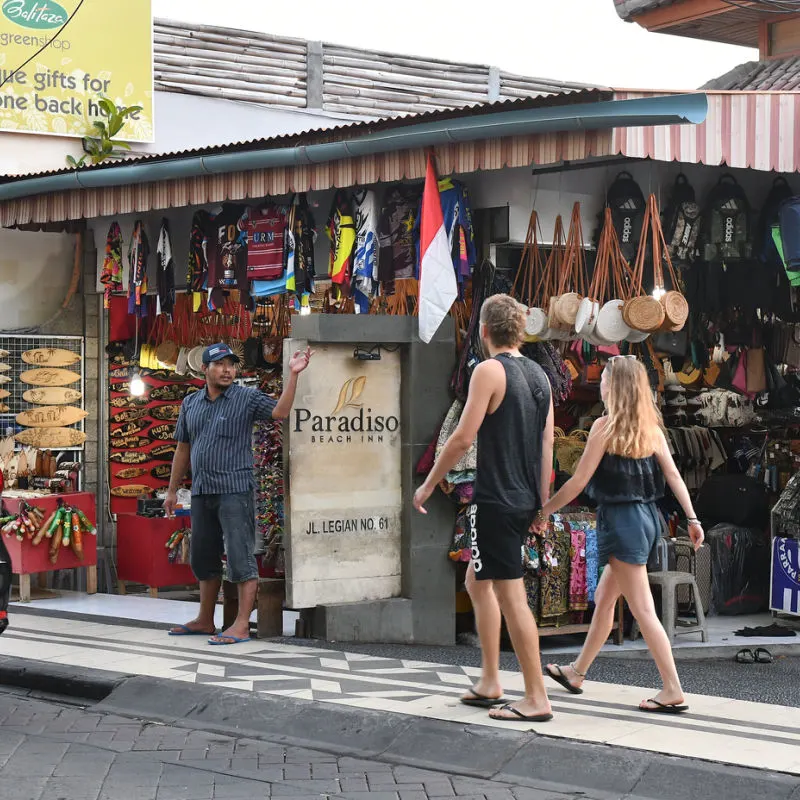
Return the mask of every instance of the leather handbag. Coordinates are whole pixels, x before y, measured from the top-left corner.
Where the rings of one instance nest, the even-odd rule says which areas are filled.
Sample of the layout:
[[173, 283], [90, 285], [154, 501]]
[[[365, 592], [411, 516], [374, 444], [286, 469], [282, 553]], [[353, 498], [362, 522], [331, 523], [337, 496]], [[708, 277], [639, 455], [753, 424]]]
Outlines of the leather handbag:
[[662, 332], [655, 335], [652, 339], [654, 350], [659, 353], [663, 353], [670, 356], [685, 356], [688, 350], [688, 346], [689, 340], [687, 331], [684, 329], [676, 332]]

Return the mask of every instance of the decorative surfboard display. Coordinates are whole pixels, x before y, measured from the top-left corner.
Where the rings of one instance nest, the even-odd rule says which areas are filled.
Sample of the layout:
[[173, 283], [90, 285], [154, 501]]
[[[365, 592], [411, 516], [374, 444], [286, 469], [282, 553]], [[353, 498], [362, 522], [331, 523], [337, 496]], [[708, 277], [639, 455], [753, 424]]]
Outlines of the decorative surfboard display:
[[150, 401], [145, 397], [137, 398], [126, 396], [112, 397], [110, 401], [110, 406], [115, 409], [134, 408], [146, 405]]
[[110, 444], [112, 448], [123, 450], [137, 450], [147, 447], [151, 442], [147, 439], [142, 437], [138, 437], [134, 435], [122, 436], [116, 436], [112, 435], [110, 438]]
[[113, 383], [110, 386], [110, 390], [115, 393], [121, 393], [125, 395], [129, 395], [130, 391], [130, 381], [123, 381], [125, 382]]
[[134, 479], [140, 477], [148, 472], [147, 468], [137, 467], [127, 467], [115, 473], [114, 477], [125, 480]]
[[24, 383], [40, 386], [60, 387], [81, 381], [81, 375], [77, 372], [65, 369], [53, 368], [40, 368], [25, 371], [21, 373], [20, 378]]
[[62, 405], [58, 406], [44, 406], [28, 410], [17, 414], [16, 420], [19, 425], [30, 427], [64, 427], [75, 424], [87, 416], [87, 412], [75, 406]]
[[131, 367], [119, 367], [110, 370], [109, 373], [110, 378], [123, 378], [121, 379], [129, 378], [131, 374]]
[[162, 464], [155, 467], [150, 470], [150, 475], [157, 480], [165, 480], [170, 478], [172, 466], [171, 464]]
[[185, 376], [164, 370], [157, 370], [149, 373], [146, 377], [158, 382], [182, 382], [186, 380]]
[[5, 373], [10, 371], [11, 370], [11, 366], [9, 364], [0, 362], [0, 373]]
[[182, 400], [185, 397], [199, 390], [197, 386], [186, 384], [182, 385], [172, 384], [174, 385], [162, 386], [153, 388], [150, 393], [151, 400], [170, 401]]
[[139, 420], [146, 416], [148, 412], [146, 408], [141, 408], [137, 409], [133, 409], [125, 410], [120, 413], [111, 415], [111, 423], [127, 423]]
[[[150, 422], [147, 420], [140, 419], [132, 421], [126, 423], [117, 428], [113, 428], [111, 431], [111, 436], [131, 436], [141, 433], [146, 430]], [[117, 419], [112, 418], [111, 422], [114, 423]]]
[[176, 444], [166, 444], [162, 445], [158, 445], [152, 448], [147, 454], [151, 459], [165, 461], [172, 461], [172, 460], [177, 448]]
[[7, 413], [10, 411], [10, 407], [4, 403], [0, 402], [0, 413]]
[[29, 389], [23, 393], [23, 398], [26, 402], [39, 405], [66, 405], [80, 401], [82, 397], [82, 393], [75, 389], [60, 387], [47, 387], [43, 388]]
[[58, 367], [64, 367], [73, 365], [79, 362], [81, 359], [80, 355], [65, 349], [57, 348], [37, 348], [22, 353], [21, 359], [24, 363], [37, 366]]
[[150, 460], [152, 454], [139, 451], [127, 451], [123, 452], [117, 452], [109, 454], [109, 460], [114, 463], [131, 465], [144, 463]]
[[180, 412], [181, 406], [180, 404], [170, 404], [168, 405], [162, 405], [151, 408], [150, 415], [153, 419], [164, 421], [177, 421]]
[[111, 488], [111, 494], [117, 497], [134, 498], [147, 494], [151, 494], [153, 490], [152, 488], [146, 485], [138, 484], [131, 484], [129, 485], [119, 486]]
[[86, 440], [86, 434], [75, 429], [59, 427], [53, 428], [30, 428], [16, 435], [15, 440], [21, 444], [28, 445], [42, 449], [56, 449], [83, 445]]
[[10, 383], [11, 379], [8, 375], [0, 373], [0, 384]]
[[153, 440], [166, 441], [172, 441], [175, 437], [175, 424], [164, 423], [164, 424], [154, 426], [147, 431], [147, 435]]
[[0, 400], [7, 398], [10, 396], [10, 392], [7, 390], [0, 388]]

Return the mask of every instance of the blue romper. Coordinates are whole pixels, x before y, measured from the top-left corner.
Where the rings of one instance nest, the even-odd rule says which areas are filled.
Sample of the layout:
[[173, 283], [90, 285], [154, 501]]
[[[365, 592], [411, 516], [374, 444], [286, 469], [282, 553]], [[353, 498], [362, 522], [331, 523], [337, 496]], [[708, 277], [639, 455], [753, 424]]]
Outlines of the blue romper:
[[623, 562], [637, 565], [646, 564], [662, 530], [661, 523], [656, 506], [656, 501], [663, 497], [665, 485], [664, 477], [655, 455], [638, 459], [606, 453], [586, 489], [587, 494], [598, 503], [597, 516], [598, 547], [600, 567], [605, 566], [611, 556]]

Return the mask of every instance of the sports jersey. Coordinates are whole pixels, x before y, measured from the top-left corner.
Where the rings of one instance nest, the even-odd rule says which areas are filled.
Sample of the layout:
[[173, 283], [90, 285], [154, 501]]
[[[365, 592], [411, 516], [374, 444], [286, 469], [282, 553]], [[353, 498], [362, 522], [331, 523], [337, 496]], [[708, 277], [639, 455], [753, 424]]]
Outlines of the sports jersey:
[[140, 220], [135, 223], [129, 246], [128, 254], [129, 272], [128, 301], [128, 313], [143, 317], [148, 314], [147, 297], [148, 286], [147, 275], [147, 264], [150, 252], [149, 243], [143, 224]]
[[354, 261], [354, 294], [361, 313], [368, 313], [369, 305], [377, 284], [379, 259], [378, 238], [379, 206], [375, 192], [368, 190], [354, 192], [353, 198], [355, 210], [356, 246]]
[[241, 218], [240, 226], [245, 232], [247, 240], [247, 275], [250, 280], [273, 280], [281, 276], [285, 266], [285, 257], [284, 246], [287, 223], [286, 209], [272, 204], [262, 209], [248, 209]]
[[315, 269], [314, 246], [317, 235], [314, 218], [309, 208], [305, 193], [300, 195], [295, 199], [294, 210], [294, 223], [293, 227], [295, 251], [294, 269], [295, 277], [295, 291], [299, 296], [314, 291]]
[[415, 243], [413, 234], [422, 192], [421, 187], [404, 186], [400, 185], [391, 189], [385, 199], [379, 225], [380, 255], [378, 265], [378, 278], [384, 285], [384, 289], [390, 294], [393, 290], [393, 280], [398, 279], [410, 278], [414, 276], [415, 254]]
[[166, 314], [171, 321], [175, 303], [175, 287], [174, 264], [168, 220], [163, 217], [157, 245], [158, 264], [157, 281], [157, 300], [156, 315]]
[[215, 215], [211, 224], [213, 236], [209, 237], [207, 250], [208, 260], [208, 278], [207, 282], [209, 310], [217, 310], [225, 303], [225, 289], [238, 288], [241, 294], [241, 303], [247, 307], [251, 305], [247, 277], [246, 246], [247, 242], [245, 233], [238, 225], [244, 211], [243, 207], [236, 205], [224, 205], [221, 211]]
[[346, 192], [339, 190], [335, 195], [326, 227], [326, 231], [331, 241], [328, 273], [334, 285], [338, 287], [343, 295], [349, 296], [351, 289], [352, 276], [356, 236], [355, 225], [351, 203]]

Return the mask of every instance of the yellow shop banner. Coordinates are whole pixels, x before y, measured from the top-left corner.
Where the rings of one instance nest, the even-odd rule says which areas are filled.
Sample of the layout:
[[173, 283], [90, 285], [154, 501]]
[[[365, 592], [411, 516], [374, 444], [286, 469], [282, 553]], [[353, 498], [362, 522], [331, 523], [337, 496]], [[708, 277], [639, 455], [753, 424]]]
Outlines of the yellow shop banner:
[[130, 116], [117, 138], [128, 142], [150, 142], [154, 141], [152, 25], [151, 0], [0, 0], [0, 132], [9, 131], [72, 137], [83, 137], [92, 133], [92, 123], [105, 117], [97, 101], [105, 96], [119, 107], [141, 106], [142, 110]]

